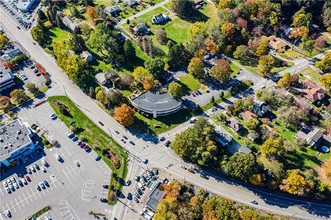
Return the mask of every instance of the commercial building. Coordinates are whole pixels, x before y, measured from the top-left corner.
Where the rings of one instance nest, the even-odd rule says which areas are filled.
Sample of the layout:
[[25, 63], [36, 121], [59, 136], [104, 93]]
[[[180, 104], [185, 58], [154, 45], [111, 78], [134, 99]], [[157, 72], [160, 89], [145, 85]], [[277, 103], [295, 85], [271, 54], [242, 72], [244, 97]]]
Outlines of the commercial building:
[[0, 61], [0, 92], [1, 92], [5, 90], [14, 86], [15, 86], [14, 78], [15, 80], [15, 78], [13, 74], [9, 68], [7, 68], [3, 67], [2, 63]]
[[156, 188], [157, 189], [154, 189], [150, 195], [146, 204], [146, 208], [154, 212], [156, 212], [157, 206], [160, 201], [164, 196], [165, 195], [163, 191], [160, 191], [160, 190]]
[[131, 102], [134, 107], [146, 113], [153, 115], [154, 119], [160, 116], [167, 116], [175, 113], [181, 109], [182, 107], [182, 102], [175, 99], [166, 92], [167, 93], [153, 93], [148, 91], [142, 94], [134, 94], [130, 96]]
[[19, 0], [17, 4], [16, 3], [17, 8], [21, 10], [23, 12], [27, 12], [32, 10], [34, 6], [35, 7], [39, 1], [37, 0]]
[[39, 143], [32, 140], [33, 134], [27, 124], [23, 124], [19, 119], [16, 119], [7, 124], [0, 127], [0, 166], [5, 166], [7, 167], [14, 166], [21, 160], [22, 160], [38, 148], [39, 148]]

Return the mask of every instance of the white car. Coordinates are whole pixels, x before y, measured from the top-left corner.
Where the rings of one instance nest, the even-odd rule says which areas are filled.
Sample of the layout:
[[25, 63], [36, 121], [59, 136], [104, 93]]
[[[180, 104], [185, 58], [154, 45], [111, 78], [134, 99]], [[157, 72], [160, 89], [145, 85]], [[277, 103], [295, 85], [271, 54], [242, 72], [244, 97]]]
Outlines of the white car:
[[32, 166], [30, 166], [30, 170], [34, 172], [36, 172], [36, 169]]
[[55, 154], [56, 159], [59, 161], [61, 161], [61, 158], [59, 154]]
[[16, 182], [13, 184], [16, 189], [20, 188], [19, 187], [19, 186]]
[[5, 181], [3, 181], [3, 186], [6, 187], [8, 186], [8, 183]]
[[21, 180], [26, 186], [27, 184], [27, 182], [25, 178], [21, 178]]
[[43, 157], [42, 160], [41, 160], [43, 165], [46, 166], [49, 164], [47, 162]]
[[75, 162], [74, 160], [75, 165], [78, 167], [80, 167], [80, 163], [76, 160]]
[[47, 172], [44, 166], [41, 166], [41, 170], [45, 173]]
[[53, 120], [54, 120], [58, 117], [57, 116], [54, 112], [50, 114], [50, 118]]

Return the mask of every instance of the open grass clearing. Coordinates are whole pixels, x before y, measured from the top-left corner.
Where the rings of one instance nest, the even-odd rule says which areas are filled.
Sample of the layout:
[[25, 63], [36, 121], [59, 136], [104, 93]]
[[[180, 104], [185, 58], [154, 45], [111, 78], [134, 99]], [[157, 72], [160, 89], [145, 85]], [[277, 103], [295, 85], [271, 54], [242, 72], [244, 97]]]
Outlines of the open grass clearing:
[[319, 82], [319, 79], [321, 75], [317, 72], [314, 70], [310, 68], [306, 68], [308, 69], [305, 69], [300, 72], [299, 71], [299, 75], [301, 74], [306, 78], [318, 84], [319, 84], [320, 80]]
[[48, 34], [50, 37], [52, 41], [52, 43], [67, 39], [68, 41], [72, 35], [70, 32], [64, 30], [57, 27], [54, 28], [52, 28], [48, 30], [49, 33]]
[[182, 88], [188, 92], [192, 92], [201, 88], [201, 86], [200, 82], [191, 75], [190, 74], [186, 74], [182, 76], [179, 79], [181, 83], [184, 88]]
[[[113, 188], [119, 190], [121, 190], [123, 182], [125, 179], [127, 172], [127, 160], [128, 156], [122, 147], [111, 138], [100, 128], [89, 119], [71, 100], [64, 96], [53, 96], [48, 98], [48, 101], [57, 115], [67, 126], [69, 129], [71, 120], [75, 120], [76, 133], [75, 134], [79, 137], [84, 136], [86, 139], [89, 146], [93, 148], [102, 158], [112, 170], [112, 175], [110, 189]], [[107, 149], [111, 149], [111, 151], [117, 155], [120, 161], [121, 165], [119, 169], [115, 168], [112, 163], [109, 159], [103, 156], [102, 151]], [[64, 115], [60, 112], [59, 108], [54, 104], [54, 99], [60, 102], [70, 109], [70, 116]], [[118, 178], [115, 181], [115, 176]], [[112, 202], [115, 203], [116, 199]]]

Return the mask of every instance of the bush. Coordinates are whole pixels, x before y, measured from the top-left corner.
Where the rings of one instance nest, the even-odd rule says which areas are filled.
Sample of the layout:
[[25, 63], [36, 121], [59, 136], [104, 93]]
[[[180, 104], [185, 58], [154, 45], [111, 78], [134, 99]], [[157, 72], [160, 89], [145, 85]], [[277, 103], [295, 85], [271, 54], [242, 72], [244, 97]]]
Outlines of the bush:
[[70, 126], [69, 130], [74, 133], [76, 133], [77, 130], [76, 127], [72, 126]]
[[79, 138], [80, 141], [85, 142], [87, 141], [87, 138], [85, 136], [81, 135]]

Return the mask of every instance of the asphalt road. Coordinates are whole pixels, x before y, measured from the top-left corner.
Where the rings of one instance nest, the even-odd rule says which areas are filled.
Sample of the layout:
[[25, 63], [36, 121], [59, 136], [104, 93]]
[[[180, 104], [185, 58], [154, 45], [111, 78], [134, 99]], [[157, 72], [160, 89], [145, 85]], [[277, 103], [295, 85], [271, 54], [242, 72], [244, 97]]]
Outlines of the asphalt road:
[[[100, 127], [103, 129], [119, 143], [132, 154], [138, 157], [149, 160], [149, 166], [163, 169], [170, 173], [174, 178], [183, 179], [190, 182], [211, 192], [257, 208], [262, 210], [302, 219], [309, 219], [326, 218], [331, 218], [331, 206], [326, 204], [308, 203], [301, 200], [292, 199], [254, 190], [225, 180], [212, 178], [209, 180], [202, 179], [198, 175], [189, 173], [179, 167], [181, 160], [168, 148], [164, 147], [163, 143], [156, 145], [145, 141], [133, 135], [115, 121], [87, 96], [75, 85], [67, 77], [56, 64], [54, 59], [49, 55], [38, 45], [34, 45], [29, 32], [17, 29], [12, 18], [0, 8], [1, 20], [6, 32], [10, 32], [13, 37], [29, 52], [32, 58], [43, 65], [51, 75], [53, 82], [62, 86], [65, 93], [89, 118], [99, 125], [97, 121], [102, 121], [105, 125]], [[121, 143], [120, 138], [124, 134], [137, 144], [135, 146]], [[188, 125], [184, 124], [176, 128], [176, 130], [167, 132], [171, 138], [172, 136]], [[270, 82], [266, 81], [254, 85], [255, 89], [261, 88]], [[259, 202], [258, 206], [253, 205], [249, 202], [252, 198]], [[299, 209], [297, 205], [307, 206], [307, 210]], [[172, 168], [165, 170], [170, 163], [176, 164]], [[118, 130], [120, 135], [115, 134], [113, 130]], [[129, 178], [133, 179], [133, 175]]]

